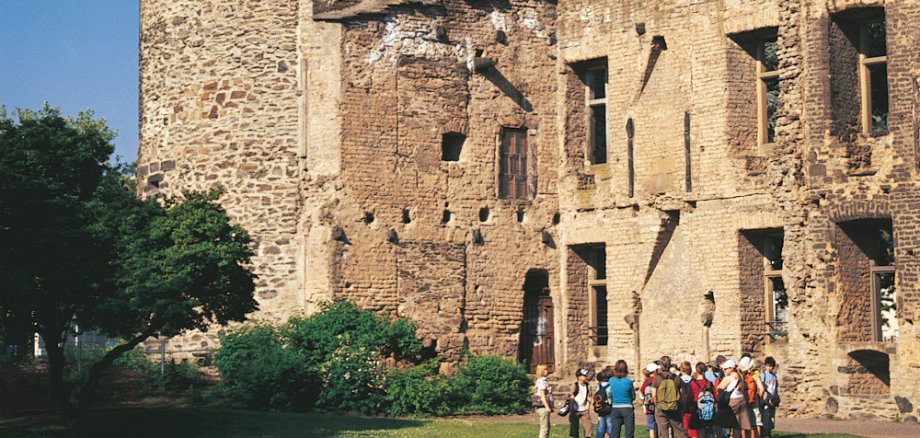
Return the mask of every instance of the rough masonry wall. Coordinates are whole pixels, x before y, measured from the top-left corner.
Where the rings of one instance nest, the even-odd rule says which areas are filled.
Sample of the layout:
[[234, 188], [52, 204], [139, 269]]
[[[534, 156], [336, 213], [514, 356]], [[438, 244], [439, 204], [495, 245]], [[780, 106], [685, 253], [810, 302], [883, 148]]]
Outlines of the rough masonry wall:
[[[455, 360], [460, 333], [471, 350], [516, 356], [523, 306], [523, 288], [526, 271], [534, 268], [549, 271], [551, 285], [559, 283], [552, 240], [556, 173], [554, 84], [543, 81], [554, 70], [549, 30], [554, 24], [554, 7], [539, 1], [449, 3], [439, 6], [390, 7], [381, 16], [343, 19], [342, 106], [342, 188], [334, 214], [345, 243], [335, 257], [339, 268], [333, 280], [336, 299], [352, 299], [364, 306], [417, 320], [427, 344], [435, 344], [442, 357]], [[414, 293], [400, 285], [440, 272], [431, 257], [419, 257], [403, 249], [403, 241], [433, 248], [465, 248], [466, 259], [461, 288], [452, 286], [441, 300], [452, 304], [434, 312], [403, 305]], [[502, 127], [527, 128], [528, 160], [533, 192], [528, 200], [498, 200], [498, 154]], [[466, 135], [458, 161], [441, 160], [441, 135], [447, 133]], [[497, 67], [481, 73], [472, 69], [477, 50], [498, 61]], [[442, 316], [460, 306], [464, 322]]]
[[[144, 0], [141, 4], [141, 133], [137, 176], [142, 194], [161, 193], [178, 196], [182, 190], [224, 188], [221, 202], [233, 220], [249, 230], [255, 242], [254, 272], [258, 276], [256, 295], [261, 310], [253, 317], [280, 321], [303, 307], [298, 281], [297, 204], [300, 173], [298, 166], [297, 58], [295, 32], [297, 24], [297, 4], [284, 1], [246, 2]], [[207, 337], [197, 333], [170, 341], [170, 351], [187, 353], [206, 351], [215, 346], [212, 333]]]

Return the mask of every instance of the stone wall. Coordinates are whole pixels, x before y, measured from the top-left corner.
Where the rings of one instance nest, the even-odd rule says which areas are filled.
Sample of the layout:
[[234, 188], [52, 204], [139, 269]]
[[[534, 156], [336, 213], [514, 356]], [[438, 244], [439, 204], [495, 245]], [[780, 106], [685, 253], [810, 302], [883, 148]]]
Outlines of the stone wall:
[[[577, 366], [599, 366], [624, 357], [634, 369], [664, 354], [692, 362], [749, 351], [778, 358], [785, 415], [888, 419], [913, 416], [920, 391], [913, 382], [920, 367], [920, 252], [918, 164], [920, 160], [920, 5], [910, 0], [715, 0], [656, 2], [632, 0], [482, 1], [321, 0], [242, 2], [142, 1], [140, 187], [146, 195], [222, 185], [228, 212], [257, 238], [258, 318], [278, 321], [332, 299], [348, 299], [385, 314], [417, 320], [427, 347], [451, 362], [461, 350], [517, 355], [527, 271], [546, 271], [554, 306], [556, 375], [567, 379]], [[872, 137], [858, 132], [859, 99], [852, 22], [868, 15], [886, 17], [890, 134]], [[871, 338], [872, 296], [868, 282], [870, 258], [857, 242], [866, 233], [846, 227], [868, 219], [892, 222], [900, 339], [886, 343]], [[776, 35], [780, 84], [774, 144], [757, 144], [756, 38]], [[765, 333], [770, 297], [764, 287], [763, 232], [781, 230], [784, 235], [782, 276], [789, 296], [787, 335], [774, 339]], [[586, 87], [579, 73], [587, 61], [607, 66], [607, 164], [590, 164]], [[499, 190], [502, 129], [526, 129], [527, 197], [503, 200]], [[589, 268], [578, 249], [590, 244], [606, 246], [607, 303], [593, 303], [588, 284]], [[589, 325], [596, 305], [607, 305], [608, 346], [596, 347]], [[202, 333], [171, 341], [171, 349], [188, 352], [214, 347]], [[443, 156], [445, 138], [455, 150]]]

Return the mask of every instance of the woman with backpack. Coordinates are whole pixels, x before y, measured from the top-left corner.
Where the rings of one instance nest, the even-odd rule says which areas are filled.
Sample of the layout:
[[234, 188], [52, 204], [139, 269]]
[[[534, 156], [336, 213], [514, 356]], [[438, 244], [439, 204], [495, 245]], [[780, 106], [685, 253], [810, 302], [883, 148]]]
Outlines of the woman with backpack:
[[733, 414], [735, 422], [732, 426], [734, 436], [738, 437], [742, 437], [752, 436], [754, 428], [750, 412], [747, 408], [746, 395], [745, 395], [743, 378], [736, 369], [737, 366], [733, 360], [729, 359], [723, 365], [725, 376], [721, 381], [718, 387], [719, 393], [719, 401], [720, 409], [725, 407]]
[[613, 367], [607, 366], [597, 374], [598, 385], [595, 388], [595, 393], [593, 401], [594, 410], [598, 417], [598, 422], [596, 432], [596, 437], [601, 438], [605, 438], [612, 428], [611, 419], [610, 415], [612, 411], [610, 401], [612, 397], [609, 386], [609, 379], [613, 374]]
[[690, 393], [693, 401], [694, 411], [690, 417], [689, 422], [689, 433], [691, 437], [704, 438], [710, 438], [710, 433], [715, 415], [716, 407], [716, 403], [713, 384], [705, 377], [708, 369], [707, 365], [701, 361], [696, 364], [696, 371], [689, 385]]
[[[610, 438], [620, 438], [621, 427], [625, 427], [625, 438], [634, 438], [635, 432], [635, 411], [633, 405], [636, 396], [633, 381], [627, 377], [629, 373], [627, 363], [623, 360], [618, 360], [615, 365], [613, 371], [613, 375], [608, 381], [609, 392], [611, 395], [610, 399], [611, 413], [609, 417], [611, 420], [609, 430]], [[597, 438], [603, 438], [598, 432]]]

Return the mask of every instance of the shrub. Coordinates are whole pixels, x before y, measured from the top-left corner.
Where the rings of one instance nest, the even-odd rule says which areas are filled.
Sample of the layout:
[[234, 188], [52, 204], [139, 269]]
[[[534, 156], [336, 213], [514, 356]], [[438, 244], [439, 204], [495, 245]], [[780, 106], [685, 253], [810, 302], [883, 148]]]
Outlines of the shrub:
[[226, 394], [230, 396], [233, 402], [252, 408], [297, 409], [308, 407], [315, 397], [316, 387], [313, 376], [299, 353], [285, 344], [277, 329], [267, 325], [257, 325], [238, 329], [224, 336], [220, 347], [215, 354], [215, 364], [219, 371]]
[[433, 359], [407, 369], [392, 368], [386, 375], [386, 402], [388, 406], [388, 414], [394, 416], [425, 415], [442, 416], [449, 415], [452, 411], [449, 378], [438, 375], [439, 361]]
[[284, 333], [293, 347], [303, 354], [306, 361], [312, 364], [320, 364], [331, 359], [336, 350], [342, 345], [358, 348], [362, 347], [376, 351], [379, 355], [392, 356], [398, 360], [414, 357], [422, 347], [415, 335], [415, 325], [407, 320], [401, 319], [391, 324], [369, 311], [359, 309], [356, 304], [346, 301], [341, 301], [330, 304], [326, 304], [320, 312], [307, 318], [291, 318]]
[[477, 413], [489, 415], [513, 413], [523, 413], [529, 410], [531, 378], [527, 374], [523, 366], [508, 358], [490, 355], [470, 356], [465, 363], [460, 366], [458, 374], [451, 379], [451, 391], [457, 403], [463, 406], [460, 412], [469, 413]]
[[347, 342], [347, 335], [346, 342], [339, 348], [334, 351], [330, 359], [322, 363], [317, 374], [321, 376], [322, 388], [317, 401], [317, 406], [327, 410], [341, 412], [346, 411], [350, 412], [371, 413], [382, 411], [384, 399], [383, 371], [378, 363], [379, 352], [363, 346], [353, 346]]

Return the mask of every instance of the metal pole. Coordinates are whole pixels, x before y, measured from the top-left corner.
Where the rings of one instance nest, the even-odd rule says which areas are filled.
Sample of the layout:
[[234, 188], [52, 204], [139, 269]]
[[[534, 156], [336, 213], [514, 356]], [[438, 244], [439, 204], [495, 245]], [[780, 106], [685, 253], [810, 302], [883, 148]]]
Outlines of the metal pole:
[[161, 377], [163, 377], [165, 373], [165, 351], [166, 337], [160, 337], [160, 369]]

